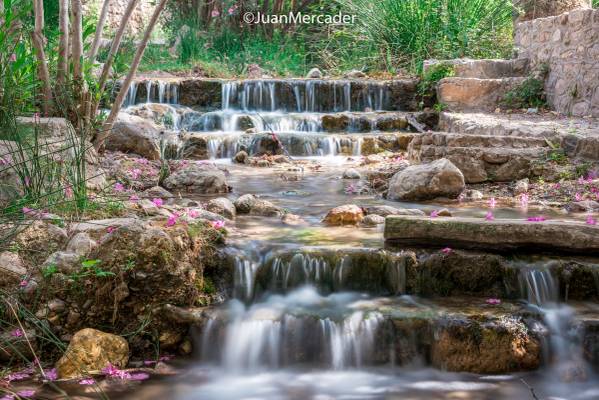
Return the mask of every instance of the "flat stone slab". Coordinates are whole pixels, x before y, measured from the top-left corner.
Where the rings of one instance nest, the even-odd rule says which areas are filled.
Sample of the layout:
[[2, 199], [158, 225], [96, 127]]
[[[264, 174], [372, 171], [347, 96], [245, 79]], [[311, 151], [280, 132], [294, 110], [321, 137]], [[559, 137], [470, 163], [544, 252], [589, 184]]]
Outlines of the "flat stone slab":
[[386, 241], [390, 243], [404, 243], [418, 245], [430, 245], [473, 248], [504, 251], [509, 250], [545, 250], [588, 255], [599, 255], [599, 226], [590, 225], [583, 223], [554, 220], [550, 220], [542, 222], [531, 222], [524, 220], [502, 219], [491, 221], [479, 218], [436, 218], [400, 216], [387, 216], [384, 236]]

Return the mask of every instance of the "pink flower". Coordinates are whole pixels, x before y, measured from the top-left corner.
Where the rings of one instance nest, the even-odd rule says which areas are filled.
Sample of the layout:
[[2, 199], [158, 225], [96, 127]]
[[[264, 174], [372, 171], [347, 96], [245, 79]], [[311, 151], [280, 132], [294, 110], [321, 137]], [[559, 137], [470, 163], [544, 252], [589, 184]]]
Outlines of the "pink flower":
[[140, 200], [140, 198], [136, 195], [131, 195], [129, 199], [132, 202], [136, 202]]
[[31, 374], [28, 370], [25, 370], [17, 372], [8, 375], [4, 378], [7, 382], [18, 381], [20, 381], [29, 378]]
[[114, 184], [114, 191], [117, 192], [123, 192], [125, 189], [124, 185], [122, 183], [118, 182]]
[[168, 227], [172, 227], [172, 226], [176, 225], [177, 221], [178, 214], [177, 216], [175, 212], [175, 214], [171, 214], [168, 219], [167, 224]]
[[501, 304], [501, 300], [496, 298], [490, 298], [486, 300], [486, 303], [490, 305], [497, 305]]
[[33, 390], [24, 390], [17, 392], [17, 396], [23, 398], [31, 398], [35, 395], [35, 391]]
[[546, 218], [542, 216], [534, 216], [536, 217], [531, 217], [527, 218], [527, 221], [532, 222], [541, 222], [546, 221]]
[[157, 207], [161, 207], [163, 204], [163, 200], [160, 198], [154, 198], [152, 201], [153, 204]]
[[108, 363], [106, 367], [101, 370], [102, 374], [103, 372], [106, 376], [113, 377], [123, 379], [130, 379], [131, 375], [127, 372], [123, 370], [121, 370], [110, 363]]
[[437, 210], [433, 210], [430, 214], [430, 218], [437, 218], [439, 213]]
[[66, 186], [64, 190], [65, 197], [68, 199], [72, 199], [74, 195], [74, 194], [73, 190], [71, 186]]
[[199, 216], [199, 212], [198, 211], [194, 209], [191, 209], [187, 211], [187, 215], [191, 218], [195, 219], [196, 218]]
[[561, 188], [561, 185], [558, 183], [557, 183], [553, 185], [553, 189], [557, 190]]
[[19, 338], [24, 336], [24, 334], [23, 332], [19, 327], [12, 332], [11, 333], [10, 335], [13, 337]]
[[154, 360], [146, 360], [142, 363], [146, 366], [151, 366], [156, 364], [156, 361]]
[[16, 54], [14, 53], [13, 52], [9, 58], [9, 62], [16, 62], [17, 58], [16, 59]]
[[22, 210], [23, 214], [32, 214], [36, 211], [34, 209], [26, 207], [23, 207]]
[[238, 6], [236, 3], [235, 5], [231, 6], [228, 10], [228, 14], [231, 15], [237, 10]]
[[27, 286], [29, 282], [26, 280], [22, 280], [19, 284], [20, 287], [23, 288]]
[[492, 212], [488, 212], [485, 217], [486, 220], [489, 221], [493, 221], [495, 219], [493, 214]]
[[145, 380], [149, 378], [149, 374], [145, 373], [141, 372], [143, 373], [135, 373], [130, 375], [129, 379], [131, 380], [138, 381]]
[[596, 225], [597, 223], [597, 221], [590, 215], [589, 215], [586, 220], [586, 224], [591, 225]]
[[24, 183], [26, 187], [29, 187], [31, 183], [30, 177], [26, 176], [24, 179]]
[[58, 379], [58, 376], [56, 368], [54, 368], [44, 372], [47, 380], [52, 381], [56, 381], [54, 380]]
[[491, 198], [489, 201], [489, 207], [491, 208], [495, 208], [496, 206], [496, 200], [495, 198]]
[[220, 13], [217, 9], [213, 9], [211, 13], [211, 17], [214, 18], [218, 17], [220, 14]]
[[447, 247], [441, 250], [442, 253], [447, 255], [451, 254], [453, 250], [451, 248]]
[[524, 193], [522, 193], [519, 197], [520, 204], [522, 208], [526, 208], [527, 207], [529, 202], [529, 198], [528, 194]]
[[583, 196], [579, 193], [576, 193], [575, 196], [575, 200], [577, 201], [581, 201], [583, 200]]
[[217, 220], [219, 221], [215, 221], [211, 222], [211, 226], [215, 229], [221, 229], [225, 227], [225, 222], [221, 220]]
[[93, 378], [85, 378], [77, 382], [81, 385], [91, 385], [95, 384], [95, 382]]
[[133, 179], [137, 180], [140, 176], [142, 173], [141, 169], [137, 168], [130, 170], [129, 173]]
[[109, 233], [109, 234], [115, 231], [116, 229], [116, 227], [114, 226], [109, 226], [107, 229], [107, 233]]
[[585, 178], [581, 176], [582, 177], [579, 177], [578, 181], [577, 181], [579, 185], [584, 185], [585, 183]]
[[5, 166], [10, 164], [10, 161], [6, 158], [0, 157], [0, 166]]

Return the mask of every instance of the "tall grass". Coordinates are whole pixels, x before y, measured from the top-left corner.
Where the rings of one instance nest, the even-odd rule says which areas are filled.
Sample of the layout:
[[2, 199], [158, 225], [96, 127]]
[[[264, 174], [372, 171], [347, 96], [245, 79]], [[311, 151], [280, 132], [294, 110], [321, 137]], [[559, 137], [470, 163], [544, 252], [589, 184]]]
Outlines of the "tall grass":
[[379, 58], [387, 69], [398, 67], [407, 67], [411, 70], [420, 71], [424, 60], [431, 58], [441, 59], [463, 57], [503, 57], [509, 54], [512, 48], [512, 18], [513, 6], [510, 0], [382, 0], [375, 2], [368, 0], [338, 0], [347, 13], [356, 15], [356, 25], [348, 29], [356, 40], [378, 49]]

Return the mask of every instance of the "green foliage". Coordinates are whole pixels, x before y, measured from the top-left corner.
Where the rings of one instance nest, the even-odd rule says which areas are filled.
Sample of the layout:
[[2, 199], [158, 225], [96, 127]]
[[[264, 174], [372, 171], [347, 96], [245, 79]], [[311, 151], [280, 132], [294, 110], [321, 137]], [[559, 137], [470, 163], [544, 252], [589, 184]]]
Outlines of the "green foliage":
[[536, 108], [546, 106], [546, 97], [544, 87], [544, 83], [547, 72], [546, 67], [542, 67], [540, 71], [532, 74], [526, 78], [524, 82], [508, 92], [503, 98], [502, 105], [508, 108]]
[[365, 41], [378, 48], [378, 54], [385, 64], [420, 71], [424, 60], [433, 58], [442, 59], [465, 57], [481, 58], [485, 57], [494, 58], [508, 56], [512, 48], [512, 2], [503, 0], [382, 0], [375, 2], [368, 0], [337, 0], [347, 13], [356, 15], [356, 23], [350, 30], [356, 41]]
[[430, 96], [432, 95], [439, 81], [447, 77], [451, 77], [455, 74], [453, 66], [447, 63], [440, 63], [432, 66], [422, 75], [421, 80], [418, 86], [418, 92], [421, 97]]
[[55, 264], [51, 264], [42, 268], [41, 273], [42, 271], [42, 276], [46, 279], [48, 279], [52, 277], [58, 270], [57, 271], [57, 267]]
[[593, 8], [599, 8], [599, 0], [593, 0], [592, 3]]

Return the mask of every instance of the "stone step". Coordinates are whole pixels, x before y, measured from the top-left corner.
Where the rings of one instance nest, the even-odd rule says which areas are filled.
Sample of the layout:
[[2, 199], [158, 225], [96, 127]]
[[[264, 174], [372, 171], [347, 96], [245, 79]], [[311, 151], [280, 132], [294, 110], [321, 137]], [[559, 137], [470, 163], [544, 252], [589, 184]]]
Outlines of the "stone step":
[[331, 80], [323, 79], [266, 79], [230, 80], [199, 78], [144, 78], [136, 81], [130, 90], [124, 105], [129, 105], [146, 102], [163, 102], [210, 110], [225, 109], [243, 109], [269, 111], [280, 110], [294, 112], [321, 112], [383, 110], [417, 110], [418, 102], [416, 94], [418, 81], [414, 79], [404, 79], [380, 81], [376, 80], [360, 79]]
[[[222, 132], [194, 133], [184, 134], [180, 137], [179, 152], [181, 157], [188, 159], [231, 158], [240, 151], [246, 151], [249, 155], [256, 156], [267, 154], [287, 154], [294, 157], [317, 156], [334, 156], [338, 155], [353, 156], [365, 156], [386, 151], [397, 152], [406, 150], [414, 135], [413, 133], [372, 133], [368, 134], [346, 133], [278, 132], [274, 135], [268, 132], [252, 133], [238, 133], [228, 134]], [[279, 142], [283, 144], [283, 149], [280, 145]]]
[[451, 60], [428, 60], [424, 62], [424, 73], [438, 65], [452, 65], [454, 77], [466, 78], [497, 79], [515, 77], [526, 77], [529, 73], [529, 59], [512, 59], [508, 60], [500, 59], [455, 59]]
[[599, 226], [591, 225], [580, 222], [557, 220], [551, 220], [540, 222], [534, 222], [525, 220], [499, 219], [488, 221], [482, 218], [435, 218], [399, 216], [387, 216], [384, 236], [387, 243], [475, 248], [491, 251], [538, 250], [593, 256], [599, 256]]
[[534, 138], [542, 138], [546, 139], [556, 146], [561, 146], [569, 157], [577, 157], [591, 161], [599, 160], [599, 124], [595, 121], [586, 119], [566, 118], [555, 116], [525, 115], [511, 114], [458, 113], [442, 112], [439, 118], [439, 129], [448, 132], [473, 135], [506, 136]]
[[451, 134], [439, 132], [433, 132], [415, 136], [408, 147], [408, 158], [415, 163], [427, 163], [444, 158], [448, 159], [462, 172], [466, 183], [479, 183], [488, 181], [501, 182], [509, 182], [528, 177], [536, 174], [550, 149], [544, 139], [503, 136], [490, 136]]
[[[257, 305], [242, 320], [232, 308], [210, 307], [199, 309], [184, 309], [171, 306], [165, 307], [163, 314], [166, 318], [178, 323], [192, 323], [194, 331], [203, 337], [201, 349], [196, 349], [203, 360], [220, 360], [228, 347], [233, 345], [248, 354], [260, 351], [267, 353], [258, 361], [268, 366], [274, 359], [277, 367], [304, 364], [330, 366], [335, 364], [335, 351], [341, 351], [349, 344], [348, 349], [361, 350], [360, 366], [373, 366], [394, 363], [398, 365], [421, 364], [448, 371], [492, 374], [536, 370], [546, 362], [544, 355], [551, 354], [550, 332], [538, 308], [528, 307], [520, 303], [502, 302], [498, 305], [487, 305], [487, 298], [475, 297], [456, 297], [437, 300], [426, 300], [406, 296], [389, 298], [361, 298], [343, 310], [333, 309], [326, 297], [323, 304], [304, 304], [299, 308], [282, 301], [276, 309], [268, 305]], [[583, 355], [588, 361], [597, 362], [597, 311], [591, 306], [582, 304], [575, 308], [575, 315], [583, 315], [583, 319], [576, 319], [563, 323], [573, 329], [582, 323], [580, 354], [572, 353], [572, 359], [583, 364]], [[252, 336], [254, 340], [241, 340], [249, 337], [257, 326], [270, 334], [263, 336]], [[229, 341], [231, 329], [236, 329], [236, 343]], [[343, 332], [344, 338], [334, 337], [336, 332]], [[352, 329], [345, 328], [350, 322]], [[353, 365], [347, 358], [345, 363]], [[331, 343], [337, 344], [333, 350]]]
[[526, 79], [521, 77], [489, 79], [450, 77], [442, 79], [438, 84], [437, 89], [437, 98], [439, 103], [443, 104], [453, 111], [467, 111], [484, 110], [491, 111], [496, 109], [500, 104], [506, 94], [523, 82]]
[[[427, 297], [484, 296], [515, 300], [535, 297], [525, 282], [531, 273], [540, 275], [554, 289], [555, 300], [599, 300], [599, 285], [588, 285], [599, 277], [599, 260], [591, 259], [548, 258], [542, 262], [509, 259], [500, 255], [461, 250], [454, 250], [447, 254], [438, 250], [394, 248], [382, 249], [358, 248], [304, 247], [299, 249], [275, 251], [256, 266], [243, 263], [245, 256], [235, 255], [229, 259], [230, 267], [235, 274], [250, 273], [242, 268], [254, 268], [255, 279], [251, 285], [251, 297], [258, 298], [264, 293], [284, 293], [308, 284], [316, 286], [320, 292], [326, 294], [334, 292], [354, 291], [376, 295], [390, 295], [407, 294]], [[240, 286], [233, 288], [233, 293], [243, 293], [249, 282], [240, 282]]]

